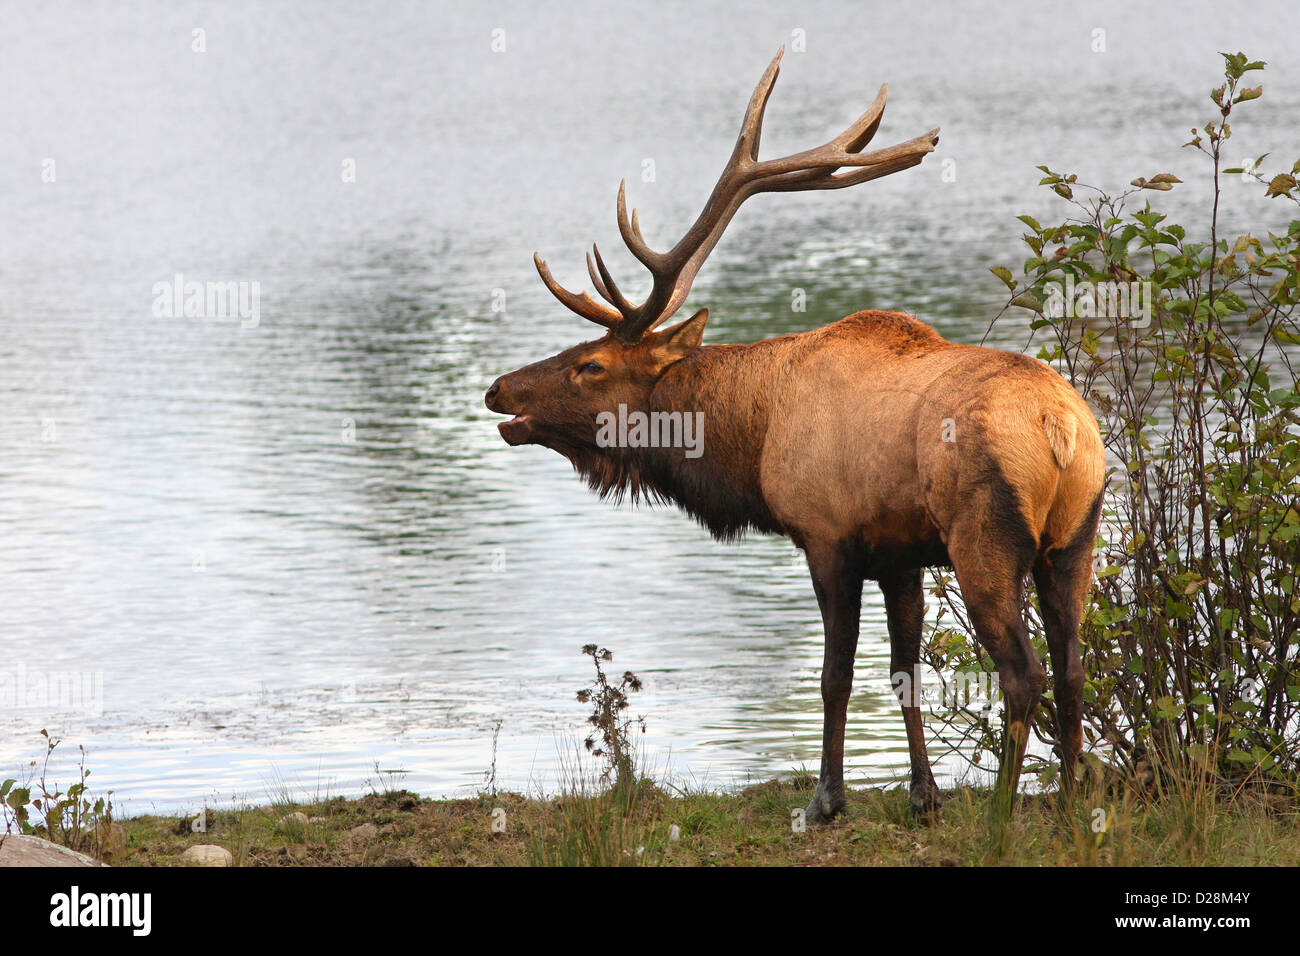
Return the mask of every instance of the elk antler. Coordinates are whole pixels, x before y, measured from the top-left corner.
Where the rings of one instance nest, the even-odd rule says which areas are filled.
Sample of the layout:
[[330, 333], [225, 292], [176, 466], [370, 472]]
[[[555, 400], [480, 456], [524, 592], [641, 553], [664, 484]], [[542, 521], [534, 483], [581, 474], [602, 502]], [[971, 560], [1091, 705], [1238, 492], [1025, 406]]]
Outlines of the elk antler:
[[[888, 84], [883, 85], [867, 111], [841, 135], [819, 147], [781, 158], [761, 162], [757, 159], [764, 111], [779, 71], [784, 45], [767, 68], [750, 99], [736, 145], [702, 212], [682, 239], [667, 254], [651, 250], [643, 237], [635, 209], [628, 220], [624, 181], [618, 193], [618, 222], [621, 235], [630, 251], [653, 274], [653, 287], [645, 301], [636, 306], [623, 296], [606, 267], [595, 244], [586, 261], [595, 288], [609, 305], [594, 300], [586, 293], [574, 294], [557, 283], [543, 260], [535, 253], [534, 262], [545, 284], [560, 301], [577, 314], [609, 329], [620, 340], [630, 344], [669, 318], [684, 303], [695, 276], [742, 202], [754, 193], [841, 188], [877, 178], [917, 165], [938, 144], [938, 128], [904, 143], [864, 153], [860, 152], [877, 131], [886, 103]], [[843, 167], [861, 167], [849, 172], [836, 172]]]

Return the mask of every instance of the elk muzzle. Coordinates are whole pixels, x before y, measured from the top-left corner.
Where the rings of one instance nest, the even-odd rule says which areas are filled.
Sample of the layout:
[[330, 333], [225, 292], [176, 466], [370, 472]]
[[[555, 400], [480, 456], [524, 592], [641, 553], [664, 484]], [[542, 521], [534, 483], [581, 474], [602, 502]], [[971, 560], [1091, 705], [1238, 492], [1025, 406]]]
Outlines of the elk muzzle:
[[514, 446], [529, 442], [532, 437], [532, 427], [530, 416], [521, 410], [521, 403], [507, 380], [510, 376], [502, 376], [491, 385], [485, 396], [485, 406], [492, 411], [515, 416], [509, 420], [498, 423], [498, 431], [507, 444]]

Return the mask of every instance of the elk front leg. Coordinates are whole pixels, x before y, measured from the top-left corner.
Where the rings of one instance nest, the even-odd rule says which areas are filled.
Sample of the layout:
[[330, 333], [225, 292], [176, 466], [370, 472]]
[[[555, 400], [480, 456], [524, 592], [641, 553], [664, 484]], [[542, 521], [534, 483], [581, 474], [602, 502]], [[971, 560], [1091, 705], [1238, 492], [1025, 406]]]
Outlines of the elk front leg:
[[810, 545], [805, 549], [824, 624], [825, 642], [821, 687], [824, 710], [823, 745], [819, 777], [815, 793], [805, 812], [806, 821], [811, 824], [826, 823], [846, 805], [843, 776], [844, 736], [858, 635], [863, 580], [859, 563], [847, 546], [836, 544], [825, 546]]

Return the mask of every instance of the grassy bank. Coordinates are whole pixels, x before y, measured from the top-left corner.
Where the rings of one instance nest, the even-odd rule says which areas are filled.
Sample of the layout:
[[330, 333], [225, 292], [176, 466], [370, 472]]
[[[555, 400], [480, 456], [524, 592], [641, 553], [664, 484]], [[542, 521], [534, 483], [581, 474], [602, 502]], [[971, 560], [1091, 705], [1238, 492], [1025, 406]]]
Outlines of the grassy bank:
[[[1300, 810], [1294, 797], [1191, 789], [1162, 794], [1112, 793], [1104, 800], [1081, 796], [1063, 809], [1057, 796], [1025, 797], [1012, 821], [999, 823], [989, 791], [965, 788], [948, 792], [940, 819], [928, 822], [913, 818], [903, 789], [867, 789], [851, 793], [848, 811], [835, 826], [795, 832], [790, 812], [806, 804], [813, 780], [797, 777], [758, 784], [736, 793], [674, 792], [645, 783], [635, 791], [539, 800], [509, 793], [458, 800], [427, 800], [402, 790], [302, 804], [281, 803], [268, 807], [206, 811], [207, 833], [191, 833], [189, 820], [149, 815], [118, 821], [105, 858], [116, 866], [179, 866], [185, 848], [199, 844], [223, 845], [240, 866], [433, 865], [447, 866], [612, 865], [728, 866], [733, 865], [1300, 865]], [[492, 833], [493, 811], [504, 810], [504, 832]]]

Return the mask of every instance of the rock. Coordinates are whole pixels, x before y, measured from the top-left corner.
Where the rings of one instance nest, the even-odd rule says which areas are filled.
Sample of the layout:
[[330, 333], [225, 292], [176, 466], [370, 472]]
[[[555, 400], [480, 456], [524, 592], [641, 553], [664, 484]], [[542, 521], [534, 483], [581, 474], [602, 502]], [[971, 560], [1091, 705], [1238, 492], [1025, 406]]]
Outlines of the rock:
[[233, 866], [233, 857], [229, 850], [216, 845], [196, 845], [190, 847], [182, 854], [181, 861], [183, 865], [194, 866], [226, 867]]
[[375, 839], [378, 835], [378, 829], [373, 823], [364, 823], [353, 828], [349, 831], [352, 836], [364, 839]]
[[304, 827], [308, 825], [310, 821], [307, 815], [299, 810], [285, 815], [277, 823], [277, 828], [296, 827]]
[[107, 865], [83, 854], [34, 836], [9, 834], [0, 836], [0, 867], [101, 867]]

